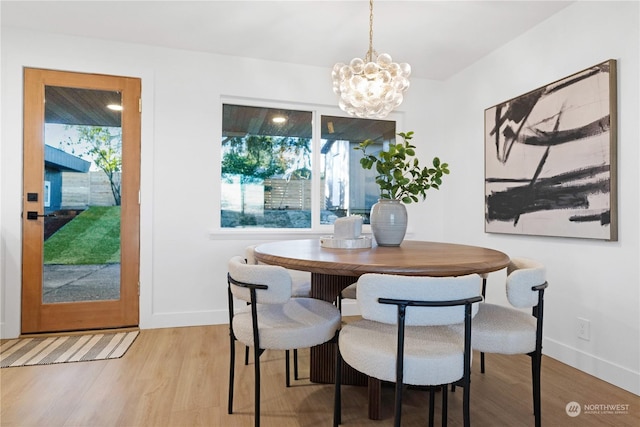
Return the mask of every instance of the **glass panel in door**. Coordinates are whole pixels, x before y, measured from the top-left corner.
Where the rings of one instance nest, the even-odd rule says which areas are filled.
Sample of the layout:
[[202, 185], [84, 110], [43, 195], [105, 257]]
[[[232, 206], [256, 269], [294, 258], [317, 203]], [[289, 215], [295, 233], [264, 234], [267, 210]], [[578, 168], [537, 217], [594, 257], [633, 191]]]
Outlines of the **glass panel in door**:
[[44, 203], [42, 304], [105, 300], [118, 300], [120, 296], [120, 234], [122, 157], [121, 94], [116, 91], [85, 89], [45, 85], [44, 165]]

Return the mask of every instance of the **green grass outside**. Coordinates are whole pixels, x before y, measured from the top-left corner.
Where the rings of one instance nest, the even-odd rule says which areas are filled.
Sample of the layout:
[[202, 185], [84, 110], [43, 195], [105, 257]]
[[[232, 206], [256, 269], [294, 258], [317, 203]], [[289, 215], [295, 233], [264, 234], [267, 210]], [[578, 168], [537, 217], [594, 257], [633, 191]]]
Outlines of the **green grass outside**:
[[93, 206], [89, 208], [65, 225], [44, 242], [44, 264], [63, 264], [72, 265], [120, 263], [120, 225], [121, 211], [120, 206], [106, 207]]

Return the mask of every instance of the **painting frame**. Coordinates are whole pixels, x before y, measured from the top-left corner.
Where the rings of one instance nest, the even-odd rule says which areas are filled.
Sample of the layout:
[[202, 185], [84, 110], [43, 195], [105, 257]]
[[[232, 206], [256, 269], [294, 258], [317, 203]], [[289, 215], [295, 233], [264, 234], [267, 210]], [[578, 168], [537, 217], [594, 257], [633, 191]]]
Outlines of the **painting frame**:
[[610, 241], [618, 241], [617, 179], [617, 60], [610, 59], [488, 108], [484, 112], [485, 177], [485, 233], [493, 233], [595, 239]]

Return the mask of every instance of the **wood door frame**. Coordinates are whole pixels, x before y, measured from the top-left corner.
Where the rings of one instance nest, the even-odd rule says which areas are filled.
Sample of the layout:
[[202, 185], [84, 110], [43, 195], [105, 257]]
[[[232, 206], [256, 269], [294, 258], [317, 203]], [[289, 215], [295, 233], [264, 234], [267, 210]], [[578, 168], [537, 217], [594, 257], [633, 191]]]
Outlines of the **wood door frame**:
[[[26, 68], [24, 72], [23, 187], [22, 243], [22, 282], [21, 333], [47, 332], [137, 326], [139, 321], [140, 210], [139, 204], [141, 117], [140, 110], [141, 80], [137, 78]], [[27, 221], [26, 212], [36, 210], [43, 213], [45, 90], [46, 85], [113, 91], [119, 91], [122, 95], [122, 172], [121, 215], [121, 287], [119, 300], [91, 301], [46, 304], [42, 304], [43, 258], [43, 218]], [[27, 192], [40, 194], [37, 202], [27, 201]]]

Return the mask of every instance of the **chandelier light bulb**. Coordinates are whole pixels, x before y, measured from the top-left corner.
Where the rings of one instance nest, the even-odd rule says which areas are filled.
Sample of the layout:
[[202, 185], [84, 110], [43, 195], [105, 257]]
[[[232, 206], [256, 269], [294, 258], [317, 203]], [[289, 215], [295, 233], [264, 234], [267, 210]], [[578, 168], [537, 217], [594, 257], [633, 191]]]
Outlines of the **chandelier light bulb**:
[[369, 49], [364, 59], [360, 58], [353, 58], [348, 64], [340, 63], [335, 64], [332, 71], [333, 90], [339, 97], [338, 105], [344, 111], [350, 115], [361, 118], [380, 119], [385, 117], [402, 103], [404, 94], [410, 85], [409, 78], [411, 71], [410, 65], [406, 63], [394, 63], [390, 55], [385, 53], [378, 55], [372, 48], [373, 28], [373, 0], [370, 0], [370, 26]]

